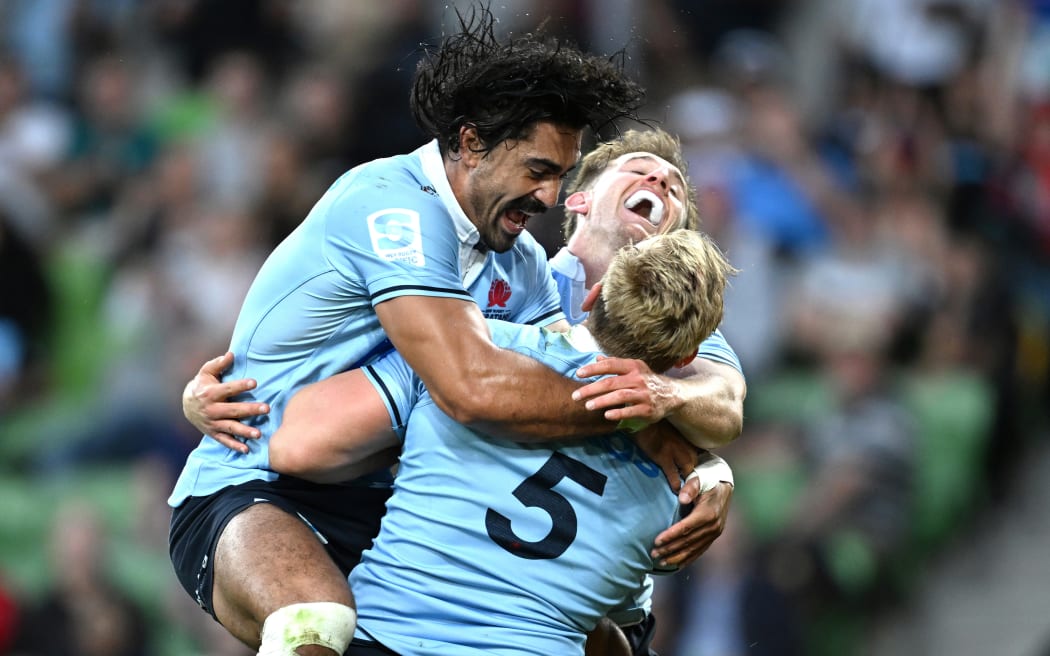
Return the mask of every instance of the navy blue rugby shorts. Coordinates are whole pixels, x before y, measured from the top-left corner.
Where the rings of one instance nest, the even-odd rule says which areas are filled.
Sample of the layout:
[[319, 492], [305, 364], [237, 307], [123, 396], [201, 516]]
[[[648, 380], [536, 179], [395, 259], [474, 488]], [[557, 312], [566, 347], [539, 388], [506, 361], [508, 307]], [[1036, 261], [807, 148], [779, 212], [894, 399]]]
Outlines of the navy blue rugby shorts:
[[651, 612], [646, 614], [645, 619], [638, 623], [627, 627], [623, 627], [622, 629], [632, 650], [633, 656], [658, 656], [651, 646], [655, 636], [656, 626], [656, 620]]
[[344, 654], [344, 656], [398, 656], [397, 652], [392, 651], [381, 644], [373, 641], [359, 638], [354, 638]]
[[379, 529], [386, 502], [392, 492], [391, 487], [370, 487], [366, 485], [321, 485], [295, 478], [283, 476], [274, 481], [252, 481], [225, 488], [207, 497], [190, 497], [172, 512], [169, 539], [169, 554], [176, 574], [182, 586], [199, 605], [214, 618], [212, 606], [213, 560], [218, 539], [228, 522], [241, 511], [257, 503], [270, 503], [299, 518], [312, 529], [345, 577], [359, 561], [362, 552], [370, 546]]

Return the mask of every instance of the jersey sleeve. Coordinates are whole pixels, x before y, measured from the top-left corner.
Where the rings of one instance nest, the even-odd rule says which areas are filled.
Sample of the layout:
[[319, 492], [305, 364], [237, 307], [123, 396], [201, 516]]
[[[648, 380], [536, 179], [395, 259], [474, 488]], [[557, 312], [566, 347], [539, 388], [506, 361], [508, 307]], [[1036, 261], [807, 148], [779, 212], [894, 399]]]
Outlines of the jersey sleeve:
[[392, 428], [402, 443], [404, 442], [408, 417], [423, 391], [423, 383], [400, 354], [395, 351], [391, 351], [362, 369], [364, 373], [381, 397], [389, 414]]
[[742, 373], [742, 367], [737, 355], [718, 328], [707, 339], [700, 344], [697, 355], [698, 357], [710, 360], [731, 366]]
[[331, 264], [345, 279], [354, 281], [365, 289], [355, 290], [367, 296], [372, 306], [398, 296], [415, 295], [472, 299], [463, 286], [458, 257], [458, 237], [451, 219], [440, 200], [419, 187], [405, 172], [396, 171], [386, 175], [368, 170], [347, 181], [342, 192], [333, 196], [326, 209], [325, 255]]

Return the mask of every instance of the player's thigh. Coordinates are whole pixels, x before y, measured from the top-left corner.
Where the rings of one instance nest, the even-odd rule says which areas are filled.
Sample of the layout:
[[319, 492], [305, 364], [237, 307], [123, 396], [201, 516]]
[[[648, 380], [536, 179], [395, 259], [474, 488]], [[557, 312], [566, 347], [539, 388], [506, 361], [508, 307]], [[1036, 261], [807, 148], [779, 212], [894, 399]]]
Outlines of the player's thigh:
[[351, 605], [352, 601], [347, 581], [329, 556], [317, 536], [304, 521], [273, 504], [259, 503], [245, 509], [230, 520], [218, 540], [215, 551], [213, 594], [212, 602], [215, 615], [230, 632], [250, 644], [256, 644], [262, 623], [270, 613], [289, 604], [328, 601]]
[[632, 650], [622, 630], [613, 622], [607, 618], [602, 618], [594, 629], [587, 636], [585, 652], [585, 656], [631, 656]]

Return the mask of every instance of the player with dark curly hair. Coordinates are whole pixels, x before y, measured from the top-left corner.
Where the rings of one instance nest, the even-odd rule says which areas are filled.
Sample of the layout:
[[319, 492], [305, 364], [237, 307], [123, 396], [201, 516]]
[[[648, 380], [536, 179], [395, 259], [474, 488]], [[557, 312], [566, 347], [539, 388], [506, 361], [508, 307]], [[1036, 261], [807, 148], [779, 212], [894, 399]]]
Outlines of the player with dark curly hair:
[[[436, 404], [454, 420], [475, 428], [532, 441], [607, 433], [616, 424], [571, 399], [579, 385], [531, 358], [493, 345], [485, 317], [550, 327], [567, 327], [544, 251], [524, 229], [530, 218], [556, 204], [563, 178], [579, 159], [584, 129], [597, 130], [633, 113], [643, 100], [643, 90], [623, 74], [621, 61], [587, 54], [536, 33], [498, 41], [491, 13], [482, 8], [460, 19], [460, 31], [422, 59], [410, 98], [418, 123], [433, 140], [412, 153], [361, 164], [334, 182], [297, 229], [268, 257], [245, 298], [232, 338], [232, 377], [256, 381], [252, 388], [219, 388], [255, 409], [270, 409], [240, 428], [211, 429], [190, 456], [168, 501], [173, 509], [169, 551], [178, 577], [189, 594], [229, 632], [264, 655], [330, 656], [344, 652], [357, 618], [346, 577], [376, 533], [392, 481], [388, 470], [335, 485], [315, 484], [279, 474], [270, 467], [269, 441], [291, 396], [306, 385], [367, 363], [394, 346], [424, 381]], [[662, 448], [659, 461], [673, 481], [696, 466], [696, 450]], [[654, 410], [638, 419], [655, 422], [663, 418], [656, 403], [642, 405]], [[652, 446], [670, 429], [653, 427], [649, 432]]]
[[416, 122], [426, 134], [436, 138], [446, 153], [458, 153], [460, 149], [460, 128], [465, 124], [473, 125], [480, 140], [479, 152], [485, 152], [505, 141], [524, 138], [536, 123], [545, 121], [576, 129], [588, 127], [596, 133], [618, 118], [631, 117], [644, 98], [644, 91], [638, 84], [623, 76], [619, 55], [608, 58], [586, 56], [550, 37], [529, 33], [501, 42], [493, 35], [494, 23], [485, 10], [479, 9], [468, 19], [460, 18], [461, 32], [446, 39], [440, 49], [426, 52], [418, 67], [409, 102]]

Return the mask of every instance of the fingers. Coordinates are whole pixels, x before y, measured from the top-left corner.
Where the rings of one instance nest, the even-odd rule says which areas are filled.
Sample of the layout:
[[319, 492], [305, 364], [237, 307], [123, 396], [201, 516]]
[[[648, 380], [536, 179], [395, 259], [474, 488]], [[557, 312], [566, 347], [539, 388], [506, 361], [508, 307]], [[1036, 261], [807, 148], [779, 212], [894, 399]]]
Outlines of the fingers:
[[650, 555], [663, 566], [669, 565], [684, 566], [692, 562], [701, 556], [721, 533], [717, 515], [703, 514], [698, 516], [694, 513], [674, 525], [657, 536], [656, 545]]
[[693, 533], [671, 542], [661, 548], [653, 550], [652, 557], [663, 567], [676, 566], [680, 568], [687, 566], [704, 554], [718, 536], [712, 532], [707, 531]]
[[679, 493], [679, 502], [683, 505], [687, 506], [692, 504], [696, 501], [700, 494], [700, 482], [698, 477], [691, 473], [687, 474], [686, 481], [683, 485]]
[[[667, 565], [684, 566], [699, 558], [722, 533], [725, 527], [733, 487], [728, 484], [722, 484], [701, 495], [688, 515], [657, 536], [652, 555], [662, 566]], [[698, 485], [698, 480], [694, 478], [687, 485]]]
[[246, 454], [249, 450], [248, 446], [227, 433], [220, 432], [216, 432], [211, 435], [212, 437], [226, 447], [235, 451]]
[[626, 404], [647, 405], [649, 401], [649, 389], [644, 379], [638, 377], [616, 376], [589, 383], [573, 391], [572, 397], [573, 401], [586, 401], [585, 406], [590, 410], [596, 410], [613, 406]]
[[[254, 379], [246, 378], [221, 383], [202, 380], [198, 377], [192, 384], [192, 395], [203, 403], [210, 404], [219, 403], [244, 392], [255, 388], [257, 383]], [[248, 415], [260, 413], [249, 412]], [[233, 415], [220, 415], [224, 417]]]
[[576, 371], [576, 376], [580, 378], [589, 378], [595, 376], [611, 374], [617, 375], [629, 373], [638, 370], [638, 362], [640, 361], [620, 358], [614, 358], [603, 356], [599, 356], [595, 362], [585, 365]]
[[617, 410], [626, 411], [630, 406], [631, 412], [619, 412], [617, 417], [606, 415], [607, 419], [620, 418], [631, 416], [643, 416], [649, 414], [645, 411], [650, 407], [646, 395], [641, 394], [634, 390], [619, 389], [587, 400], [584, 406], [589, 410]]
[[199, 373], [204, 374], [211, 375], [218, 378], [221, 373], [230, 367], [234, 361], [234, 356], [232, 352], [228, 351], [226, 353], [208, 361], [200, 368]]
[[210, 429], [209, 434], [213, 434], [219, 432], [246, 439], [258, 439], [261, 435], [259, 429], [232, 419], [230, 414], [223, 414], [221, 419], [211, 420], [208, 424]]
[[583, 386], [573, 391], [572, 398], [575, 401], [579, 401], [602, 395], [617, 389], [616, 378], [606, 378]]

